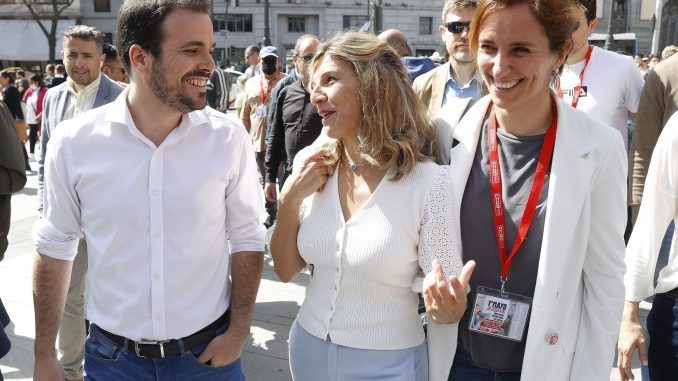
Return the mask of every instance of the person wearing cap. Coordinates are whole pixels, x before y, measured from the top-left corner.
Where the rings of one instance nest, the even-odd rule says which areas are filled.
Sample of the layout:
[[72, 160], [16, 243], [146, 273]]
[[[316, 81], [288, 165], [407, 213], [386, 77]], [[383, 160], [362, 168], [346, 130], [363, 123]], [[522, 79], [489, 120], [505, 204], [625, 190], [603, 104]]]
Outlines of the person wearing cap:
[[[245, 100], [242, 112], [240, 116], [243, 124], [249, 133], [253, 144], [261, 181], [262, 189], [264, 185], [265, 167], [266, 145], [267, 118], [273, 90], [280, 79], [284, 78], [285, 74], [279, 72], [279, 52], [275, 46], [265, 46], [260, 50], [259, 55], [261, 61], [262, 73], [251, 78], [245, 83]], [[266, 209], [268, 216], [265, 223], [267, 227], [272, 225], [275, 219], [276, 211], [276, 202], [266, 201]]]

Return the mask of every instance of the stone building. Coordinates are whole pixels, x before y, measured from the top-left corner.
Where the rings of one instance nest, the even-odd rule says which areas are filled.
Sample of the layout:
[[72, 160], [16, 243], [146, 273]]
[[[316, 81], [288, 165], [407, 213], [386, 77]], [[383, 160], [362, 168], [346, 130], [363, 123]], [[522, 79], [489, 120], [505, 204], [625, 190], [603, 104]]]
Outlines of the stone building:
[[[665, 45], [678, 44], [678, 0], [602, 0], [598, 5], [598, 26], [591, 38], [594, 44], [603, 46], [608, 36], [608, 27], [612, 19], [611, 31], [616, 40], [612, 50], [624, 50], [631, 54], [637, 52], [645, 54], [651, 51], [661, 51]], [[287, 58], [291, 57], [294, 44], [299, 36], [309, 33], [324, 38], [341, 29], [349, 27], [358, 28], [374, 18], [374, 8], [365, 0], [269, 0], [269, 35], [271, 41]], [[265, 30], [264, 0], [213, 0], [213, 14], [217, 47], [214, 58], [223, 66], [227, 64], [237, 65], [244, 61], [244, 51], [247, 46], [253, 44], [263, 45]], [[435, 51], [444, 54], [444, 47], [438, 31], [441, 21], [442, 0], [371, 0], [382, 3], [381, 29], [398, 28], [406, 34], [415, 55], [430, 55]], [[0, 60], [36, 60], [35, 56], [22, 58], [22, 51], [44, 49], [40, 43], [41, 32], [20, 0], [0, 0], [0, 35], [16, 41], [16, 53], [11, 56], [0, 51]], [[88, 24], [100, 28], [109, 42], [114, 41], [116, 14], [122, 0], [71, 0], [75, 1], [62, 16], [63, 20], [59, 23], [61, 29], [76, 23]], [[37, 3], [66, 2], [70, 0], [33, 0]], [[20, 49], [31, 42], [25, 41], [28, 35], [32, 36], [32, 49]], [[42, 7], [47, 13], [52, 5], [47, 5]]]

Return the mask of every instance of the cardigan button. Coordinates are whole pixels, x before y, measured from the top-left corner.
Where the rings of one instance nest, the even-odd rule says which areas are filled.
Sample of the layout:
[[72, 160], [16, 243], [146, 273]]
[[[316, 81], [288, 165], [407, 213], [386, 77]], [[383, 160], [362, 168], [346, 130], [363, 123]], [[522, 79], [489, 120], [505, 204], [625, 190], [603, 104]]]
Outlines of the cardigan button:
[[558, 342], [559, 338], [558, 333], [554, 331], [549, 331], [545, 336], [545, 342], [549, 345], [554, 345]]

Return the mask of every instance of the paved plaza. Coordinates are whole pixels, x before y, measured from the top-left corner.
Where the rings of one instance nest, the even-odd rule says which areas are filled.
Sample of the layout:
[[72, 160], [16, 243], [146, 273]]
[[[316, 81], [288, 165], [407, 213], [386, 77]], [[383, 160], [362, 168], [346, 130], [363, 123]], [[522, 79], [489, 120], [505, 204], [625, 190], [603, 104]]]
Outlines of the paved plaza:
[[[34, 252], [30, 234], [33, 223], [37, 220], [37, 171], [30, 174], [26, 188], [12, 198], [12, 224], [9, 236], [10, 245], [4, 259], [0, 264], [0, 295], [13, 321], [6, 330], [12, 341], [12, 348], [8, 355], [0, 360], [0, 370], [6, 380], [31, 380], [33, 369], [33, 346], [35, 333], [31, 286], [31, 274]], [[249, 381], [287, 381], [291, 379], [288, 363], [288, 339], [289, 329], [304, 297], [304, 286], [308, 281], [308, 275], [302, 274], [292, 283], [284, 284], [278, 280], [273, 270], [271, 258], [267, 254], [265, 267], [257, 300], [252, 326], [252, 334], [246, 346], [243, 356], [243, 367]], [[635, 370], [636, 380], [640, 380], [640, 373], [636, 359]], [[610, 380], [617, 380], [617, 370], [613, 368]], [[647, 314], [648, 303], [642, 303], [643, 313]], [[37, 170], [37, 163], [32, 162], [33, 169]]]

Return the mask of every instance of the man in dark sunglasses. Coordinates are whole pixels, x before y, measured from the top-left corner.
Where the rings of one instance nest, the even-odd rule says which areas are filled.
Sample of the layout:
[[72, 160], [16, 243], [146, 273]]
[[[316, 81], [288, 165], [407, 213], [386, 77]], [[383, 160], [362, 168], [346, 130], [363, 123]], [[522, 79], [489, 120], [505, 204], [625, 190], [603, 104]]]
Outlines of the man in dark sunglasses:
[[475, 59], [469, 48], [468, 37], [471, 20], [477, 4], [477, 0], [448, 0], [444, 3], [442, 18], [443, 23], [439, 29], [442, 39], [445, 44], [448, 59], [447, 63], [417, 78], [413, 85], [415, 91], [426, 105], [431, 115], [435, 115], [441, 107], [456, 98], [471, 98], [475, 100], [479, 99], [486, 91], [479, 76], [476, 72], [476, 64]]
[[[275, 106], [271, 111], [272, 115], [272, 121], [269, 125], [265, 163], [265, 195], [268, 202], [277, 202], [277, 182], [281, 188], [286, 178], [291, 174], [294, 157], [299, 151], [312, 143], [319, 135], [322, 129], [322, 123], [315, 107], [310, 103], [309, 80], [312, 61], [320, 43], [317, 37], [310, 35], [305, 35], [298, 39], [295, 47], [294, 64], [298, 79], [281, 90]], [[279, 166], [283, 168], [281, 176], [279, 176]]]

